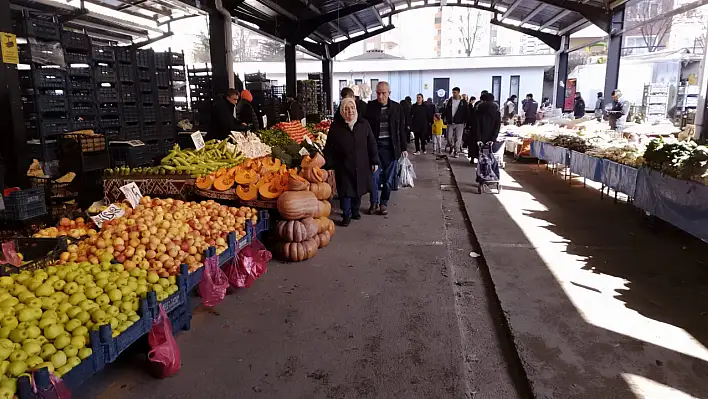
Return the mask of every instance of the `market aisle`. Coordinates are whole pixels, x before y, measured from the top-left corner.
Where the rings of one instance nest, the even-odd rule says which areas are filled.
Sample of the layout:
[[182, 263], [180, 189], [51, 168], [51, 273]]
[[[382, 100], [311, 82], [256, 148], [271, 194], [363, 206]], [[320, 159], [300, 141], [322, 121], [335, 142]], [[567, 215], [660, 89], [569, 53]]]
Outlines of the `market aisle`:
[[497, 338], [500, 321], [491, 317], [485, 287], [474, 259], [469, 257], [471, 247], [455, 190], [449, 190], [450, 173], [445, 164], [437, 164], [429, 157], [415, 159], [418, 177], [415, 188], [395, 191], [389, 217], [365, 216], [348, 228], [338, 228], [331, 245], [311, 260], [300, 264], [270, 263], [268, 273], [251, 288], [230, 296], [218, 308], [218, 316], [201, 310], [193, 316], [192, 330], [178, 335], [183, 367], [178, 375], [166, 380], [154, 380], [145, 372], [141, 355], [123, 359], [94, 378], [74, 396], [78, 398], [455, 398], [471, 397], [491, 399], [525, 397], [516, 393], [514, 367], [509, 367]]
[[708, 292], [707, 245], [670, 229], [662, 228], [654, 234], [642, 223], [642, 215], [631, 206], [600, 199], [599, 191], [583, 188], [580, 178], [571, 185], [540, 166], [509, 162], [504, 173], [504, 189], [500, 195], [477, 194], [473, 168], [466, 162], [452, 159], [452, 167], [483, 254], [536, 398], [708, 398]]

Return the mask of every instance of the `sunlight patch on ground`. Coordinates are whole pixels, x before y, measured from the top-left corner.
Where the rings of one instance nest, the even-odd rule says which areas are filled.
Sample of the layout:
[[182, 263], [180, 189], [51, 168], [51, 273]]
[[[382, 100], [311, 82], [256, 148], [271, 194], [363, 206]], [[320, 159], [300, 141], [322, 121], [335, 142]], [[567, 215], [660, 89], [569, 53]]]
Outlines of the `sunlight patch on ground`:
[[621, 290], [626, 290], [627, 280], [604, 274], [598, 274], [581, 268], [586, 266], [588, 258], [568, 253], [568, 246], [576, 244], [548, 229], [552, 224], [542, 219], [538, 212], [547, 212], [548, 208], [541, 203], [515, 181], [503, 170], [502, 179], [507, 186], [509, 181], [519, 188], [515, 190], [504, 190], [496, 197], [509, 216], [518, 226], [559, 283], [567, 296], [585, 320], [591, 324], [624, 335], [687, 355], [708, 361], [708, 349], [681, 328], [647, 318], [636, 311], [625, 307], [624, 302], [615, 298]]
[[630, 388], [639, 398], [648, 399], [700, 399], [676, 389], [638, 375], [628, 374], [626, 373], [621, 376], [627, 383]]

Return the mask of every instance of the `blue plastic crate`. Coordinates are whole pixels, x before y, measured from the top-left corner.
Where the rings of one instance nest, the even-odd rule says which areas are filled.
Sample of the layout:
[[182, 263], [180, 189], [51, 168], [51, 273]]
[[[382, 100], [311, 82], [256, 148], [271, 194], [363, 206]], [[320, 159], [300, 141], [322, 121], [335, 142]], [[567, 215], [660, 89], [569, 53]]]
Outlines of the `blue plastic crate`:
[[137, 340], [148, 332], [152, 324], [152, 317], [147, 299], [143, 298], [140, 302], [140, 308], [139, 313], [141, 318], [125, 331], [116, 337], [112, 338], [112, 329], [110, 324], [102, 325], [99, 329], [99, 340], [103, 347], [103, 354], [105, 363], [111, 363], [124, 351]]

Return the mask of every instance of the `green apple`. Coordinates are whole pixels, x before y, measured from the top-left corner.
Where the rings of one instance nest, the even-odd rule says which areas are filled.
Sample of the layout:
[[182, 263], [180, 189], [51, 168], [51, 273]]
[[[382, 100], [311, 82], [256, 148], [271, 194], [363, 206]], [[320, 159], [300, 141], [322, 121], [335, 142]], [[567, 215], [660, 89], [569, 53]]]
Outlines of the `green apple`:
[[90, 321], [90, 314], [86, 311], [82, 311], [74, 317], [80, 321], [82, 325], [88, 321], [89, 319]]
[[106, 312], [100, 309], [95, 309], [91, 314], [91, 319], [96, 323], [103, 323], [107, 321], [107, 316]]
[[61, 351], [57, 352], [51, 356], [51, 361], [55, 368], [55, 370], [65, 365], [67, 361], [67, 357], [65, 353]]
[[[12, 288], [10, 292], [12, 296], [12, 297], [16, 297], [23, 292], [24, 292], [28, 291], [26, 287], [22, 285], [18, 284], [17, 284], [12, 287]], [[6, 299], [1, 302], [0, 301], [0, 307], [5, 307], [1, 305], [7, 298]]]
[[53, 276], [49, 276], [45, 281], [45, 283], [48, 283], [53, 285], [55, 282], [61, 280], [55, 275], [51, 275]]
[[58, 291], [49, 296], [53, 299], [59, 304], [67, 302], [68, 302], [69, 295], [65, 294], [64, 292]]
[[51, 266], [47, 267], [46, 271], [49, 276], [55, 275], [57, 273], [58, 269], [56, 266]]
[[65, 281], [70, 282], [74, 282], [77, 276], [79, 276], [79, 273], [75, 271], [72, 271], [68, 273], [64, 279]]
[[58, 319], [58, 312], [54, 310], [45, 310], [42, 315], [41, 318], [43, 319], [47, 318], [48, 319]]
[[140, 320], [140, 316], [139, 316], [136, 314], [128, 316], [128, 320], [132, 321], [133, 322], [138, 322], [136, 321]]
[[35, 339], [40, 336], [42, 332], [40, 328], [37, 326], [30, 326], [26, 329], [28, 336], [28, 338], [33, 339]]
[[78, 284], [80, 285], [84, 285], [88, 282], [91, 281], [89, 277], [86, 275], [82, 275], [84, 274], [76, 276], [76, 277], [74, 281]]
[[91, 348], [83, 347], [85, 348], [80, 349], [78, 353], [78, 357], [83, 360], [84, 359], [85, 359], [92, 355], [92, 350]]
[[78, 348], [71, 344], [69, 344], [62, 349], [68, 358], [69, 357], [77, 356], [78, 352]]
[[57, 323], [57, 319], [55, 319], [47, 317], [48, 318], [43, 318], [39, 321], [38, 326], [39, 328], [43, 330], [47, 327], [49, 326]]
[[88, 336], [89, 327], [85, 325], [83, 325], [76, 328], [76, 329], [72, 331], [72, 336], [77, 337], [84, 337]]
[[65, 335], [61, 335], [54, 340], [54, 345], [56, 348], [61, 350], [71, 343], [71, 338]]
[[47, 310], [52, 310], [57, 309], [58, 305], [55, 300], [49, 297], [44, 297], [41, 299], [42, 303], [42, 309]]
[[56, 310], [61, 313], [67, 313], [68, 315], [68, 311], [73, 308], [73, 307], [74, 306], [67, 302], [60, 302]]
[[35, 294], [29, 291], [27, 291], [20, 293], [17, 297], [17, 298], [19, 301], [19, 302], [27, 304], [27, 301], [32, 298], [36, 298]]
[[106, 311], [106, 313], [111, 317], [116, 317], [119, 313], [120, 315], [120, 310], [116, 306], [110, 305]]
[[73, 336], [71, 339], [71, 345], [78, 349], [80, 349], [86, 346], [87, 342], [87, 338], [84, 334], [79, 336]]
[[[75, 306], [76, 305], [87, 299], [84, 293], [80, 292], [76, 292], [72, 294], [71, 295], [69, 299], [69, 303]], [[78, 291], [78, 287], [77, 290]]]
[[38, 281], [33, 278], [26, 281], [29, 283], [25, 286], [30, 291], [35, 292], [36, 296], [37, 295], [36, 291], [40, 288], [39, 287], [43, 285], [43, 281]]
[[124, 322], [128, 320], [128, 316], [127, 315], [123, 313], [120, 313], [115, 316], [120, 322]]
[[[90, 320], [85, 323], [84, 322], [84, 327], [86, 327], [89, 331], [90, 329], [91, 331], [95, 324], [93, 321]], [[95, 330], [97, 330], [96, 328]]]
[[[54, 293], [55, 292], [53, 286], [50, 284], [44, 283], [40, 285], [34, 290], [36, 296], [41, 297], [47, 297]], [[32, 287], [27, 287], [30, 288]]]
[[70, 319], [65, 313], [60, 313], [58, 322], [59, 324], [63, 324], [67, 323]]
[[44, 336], [50, 340], [57, 338], [63, 331], [64, 333], [64, 327], [60, 324], [52, 324], [50, 325], [45, 327], [43, 331], [44, 331]]
[[28, 356], [27, 353], [22, 350], [16, 350], [12, 351], [8, 359], [12, 362], [22, 361], [26, 360]]
[[28, 368], [31, 370], [35, 369], [37, 365], [43, 363], [43, 359], [36, 355], [34, 355], [29, 357], [26, 361]]
[[154, 284], [158, 282], [160, 278], [158, 274], [154, 272], [150, 272], [147, 276], [147, 280], [149, 283]]
[[0, 324], [4, 327], [8, 327], [13, 329], [16, 328], [19, 323], [19, 321], [13, 316], [7, 316], [0, 320]]
[[84, 311], [90, 312], [92, 310], [99, 307], [99, 306], [96, 302], [86, 299], [88, 300], [83, 301], [79, 304], [79, 308]]
[[117, 318], [113, 317], [111, 318], [110, 318], [109, 322], [111, 326], [112, 330], [116, 330], [116, 329], [120, 324], [120, 323]]
[[[16, 392], [17, 384], [17, 380], [15, 379], [4, 377], [0, 382], [0, 388], [7, 388], [11, 389], [13, 393]], [[9, 365], [8, 368], [9, 370]]]
[[71, 357], [70, 356], [67, 360], [67, 365], [71, 367], [71, 368], [75, 367], [81, 363], [81, 359], [79, 357], [75, 356]]
[[42, 335], [41, 335], [36, 338], [36, 340], [42, 345], [48, 343], [48, 339]]
[[63, 288], [63, 292], [68, 295], [72, 295], [79, 291], [79, 287], [78, 284], [72, 281], [73, 282], [67, 282]]
[[23, 341], [22, 350], [29, 356], [33, 356], [38, 355], [41, 351], [41, 346], [37, 341], [30, 339], [29, 339], [24, 342]]
[[53, 344], [49, 343], [47, 343], [42, 346], [40, 353], [40, 355], [44, 360], [48, 360], [53, 354], [57, 352], [57, 348]]
[[85, 292], [86, 297], [90, 299], [95, 299], [102, 294], [103, 294], [103, 289], [97, 286], [95, 287], [88, 287]]
[[76, 318], [78, 314], [79, 314], [83, 311], [82, 310], [79, 306], [73, 306], [64, 312], [71, 318]]
[[10, 364], [10, 362], [6, 360], [4, 360], [0, 362], [0, 376], [4, 376], [5, 375]]
[[4, 308], [8, 308], [13, 307], [19, 303], [21, 302], [14, 296], [9, 298], [8, 298], [0, 302], [0, 307]]
[[4, 277], [0, 277], [0, 287], [7, 288], [11, 287], [14, 283], [14, 280], [9, 276], [2, 276]]
[[35, 319], [36, 313], [34, 310], [35, 308], [28, 307], [19, 311], [17, 315], [18, 315], [18, 320], [21, 322], [28, 322]]
[[110, 281], [110, 278], [109, 281], [103, 288], [105, 293], [106, 292], [107, 293], [113, 290], [118, 288], [117, 284], [114, 282]]
[[9, 339], [13, 341], [14, 342], [19, 343], [29, 338], [29, 337], [28, 333], [26, 329], [19, 329], [15, 328], [9, 335]]
[[56, 276], [60, 278], [61, 279], [65, 279], [66, 275], [70, 272], [69, 271], [65, 264], [64, 267], [60, 269], [56, 272]]
[[104, 294], [99, 295], [95, 300], [96, 303], [100, 306], [102, 306], [110, 303], [111, 301], [109, 295], [104, 293]]
[[65, 280], [58, 279], [58, 276], [57, 279], [53, 284], [53, 288], [57, 291], [60, 291], [64, 289], [64, 288], [67, 283]]
[[12, 361], [8, 368], [8, 373], [13, 377], [18, 377], [22, 374], [26, 372], [27, 368], [27, 365], [24, 359], [16, 361]]
[[62, 376], [66, 374], [70, 371], [72, 367], [69, 365], [67, 364], [63, 366], [56, 369], [55, 372], [56, 375], [60, 375]]
[[76, 319], [71, 319], [64, 326], [66, 331], [71, 332], [82, 325], [82, 323], [80, 320]]

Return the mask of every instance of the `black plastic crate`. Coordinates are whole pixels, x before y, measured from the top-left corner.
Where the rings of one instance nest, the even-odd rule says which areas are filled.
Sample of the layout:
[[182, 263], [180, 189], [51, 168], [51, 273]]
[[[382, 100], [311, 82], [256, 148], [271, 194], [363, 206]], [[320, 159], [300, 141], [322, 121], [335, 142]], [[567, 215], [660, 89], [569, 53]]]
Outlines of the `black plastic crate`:
[[132, 65], [124, 64], [117, 65], [117, 70], [118, 80], [122, 82], [135, 82], [135, 73], [134, 69]]
[[154, 52], [151, 50], [136, 50], [135, 53], [136, 65], [140, 68], [149, 68], [152, 63], [154, 58], [153, 56]]
[[98, 113], [101, 117], [105, 116], [109, 118], [119, 117], [120, 109], [118, 104], [112, 103], [101, 103], [98, 109]]
[[91, 153], [105, 151], [106, 149], [106, 141], [104, 136], [99, 134], [89, 135], [72, 133], [68, 133], [59, 137], [58, 142], [60, 152], [64, 154], [69, 153]]
[[75, 116], [82, 116], [95, 115], [96, 111], [94, 103], [86, 102], [71, 102], [70, 108], [71, 110], [71, 114]]
[[70, 67], [69, 69], [68, 67], [69, 76], [80, 77], [90, 77], [91, 75], [91, 68], [86, 67], [82, 68], [74, 67]]
[[183, 53], [173, 53], [175, 52], [171, 53], [171, 65], [176, 66], [184, 66], [185, 64], [185, 58]]
[[59, 41], [60, 37], [60, 26], [56, 21], [54, 16], [50, 15], [38, 15], [30, 14], [22, 16], [21, 24], [17, 25], [18, 30], [17, 34], [21, 36], [37, 38], [49, 40]]
[[174, 126], [170, 123], [164, 123], [159, 126], [159, 135], [161, 139], [172, 140], [173, 142], [176, 136], [176, 132]]
[[94, 78], [96, 82], [107, 82], [111, 83], [117, 81], [117, 77], [116, 70], [110, 66], [98, 65], [95, 69], [95, 76]]
[[160, 155], [161, 151], [161, 148], [159, 142], [155, 142], [151, 143], [146, 143], [146, 155], [148, 159], [152, 162], [156, 157]]
[[139, 79], [139, 80], [149, 82], [153, 80], [155, 76], [155, 73], [148, 69], [138, 69], [137, 71], [137, 75]]
[[134, 85], [126, 84], [121, 84], [119, 88], [120, 94], [120, 100], [125, 103], [134, 103], [138, 101], [138, 96]]
[[119, 167], [123, 166], [136, 167], [146, 165], [151, 162], [147, 155], [147, 147], [143, 145], [134, 147], [126, 144], [112, 144], [110, 147], [110, 151], [113, 167]]
[[137, 123], [129, 123], [125, 122], [121, 127], [119, 136], [119, 140], [141, 140], [141, 125]]
[[69, 99], [73, 102], [95, 102], [94, 91], [83, 90], [81, 91], [75, 91], [73, 92], [69, 95]]
[[55, 140], [46, 140], [44, 146], [38, 142], [27, 142], [28, 154], [28, 159], [37, 159], [41, 161], [50, 161], [58, 159], [58, 149]]
[[0, 212], [0, 219], [9, 220], [27, 220], [47, 214], [44, 189], [40, 187], [38, 188], [27, 189], [13, 192], [4, 197], [5, 210]]
[[68, 64], [89, 64], [89, 56], [88, 54], [72, 51], [67, 50], [65, 53], [65, 62]]
[[156, 86], [162, 88], [171, 86], [170, 85], [170, 76], [169, 72], [163, 71], [158, 71], [155, 75], [155, 82]]
[[187, 97], [187, 93], [186, 86], [181, 86], [183, 87], [174, 87], [172, 92], [174, 97]]
[[120, 128], [116, 127], [117, 128], [101, 128], [100, 130], [102, 134], [106, 137], [107, 141], [112, 141], [119, 140], [120, 134]]
[[172, 121], [174, 116], [174, 109], [173, 107], [165, 106], [160, 106], [158, 112], [159, 119], [162, 121]]
[[143, 106], [141, 112], [142, 110], [142, 121], [145, 122], [155, 122], [157, 118], [156, 117], [156, 110], [154, 106]]
[[172, 98], [171, 98], [169, 90], [158, 90], [158, 104], [161, 105], [170, 105], [172, 102]]
[[245, 86], [247, 90], [252, 91], [261, 91], [270, 92], [271, 87], [271, 83], [268, 81], [262, 81], [258, 82], [246, 82]]
[[135, 105], [124, 105], [123, 107], [122, 114], [123, 120], [130, 123], [139, 122], [140, 120], [140, 111], [141, 111], [139, 107]]
[[267, 74], [259, 72], [257, 73], [249, 73], [245, 74], [245, 81], [248, 82], [263, 82], [267, 80], [266, 75]]
[[141, 140], [144, 141], [155, 140], [159, 138], [158, 125], [153, 122], [151, 123], [144, 123], [142, 127], [142, 133]]
[[121, 121], [120, 117], [117, 113], [115, 114], [104, 114], [99, 116], [99, 127], [103, 128], [114, 127], [121, 127]]
[[40, 94], [35, 96], [36, 102], [36, 108], [37, 112], [67, 112], [67, 107], [66, 98], [64, 95]]
[[133, 51], [130, 47], [127, 47], [123, 48], [116, 48], [115, 51], [115, 56], [117, 61], [123, 63], [132, 63], [133, 61]]
[[154, 53], [154, 65], [156, 69], [162, 70], [166, 70], [170, 62], [171, 55], [170, 53], [158, 52], [159, 53]]
[[65, 118], [43, 118], [37, 122], [37, 129], [40, 135], [46, 137], [50, 137], [54, 136], [68, 132], [69, 128], [69, 120]]
[[104, 62], [115, 62], [115, 55], [114, 48], [109, 46], [98, 46], [94, 45], [92, 48], [92, 56], [95, 61]]
[[119, 97], [117, 89], [113, 87], [99, 87], [97, 95], [97, 99], [99, 103], [116, 103], [119, 101]]
[[140, 82], [139, 84], [139, 88], [141, 93], [153, 93], [156, 89], [156, 88], [153, 82]]
[[62, 46], [66, 49], [85, 50], [87, 51], [91, 49], [91, 44], [89, 36], [86, 34], [79, 33], [67, 31], [63, 31], [61, 36], [61, 40]]
[[173, 68], [171, 71], [173, 81], [186, 81], [186, 76], [185, 71], [181, 68]]
[[68, 85], [69, 89], [76, 90], [91, 90], [95, 87], [93, 83], [90, 79], [88, 80], [84, 78], [72, 78], [74, 77], [68, 79]]
[[63, 71], [57, 68], [35, 68], [32, 73], [33, 81], [31, 85], [35, 88], [54, 88], [61, 89], [65, 88], [65, 76]]
[[70, 124], [70, 128], [72, 131], [83, 130], [92, 130], [96, 128], [96, 118], [90, 118], [83, 116], [82, 117], [73, 119]]

